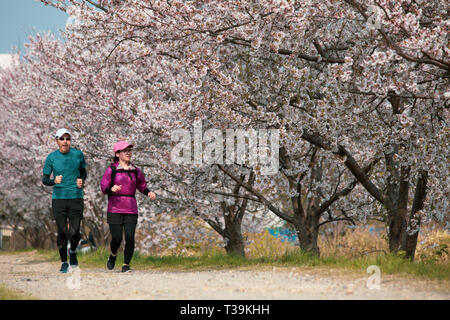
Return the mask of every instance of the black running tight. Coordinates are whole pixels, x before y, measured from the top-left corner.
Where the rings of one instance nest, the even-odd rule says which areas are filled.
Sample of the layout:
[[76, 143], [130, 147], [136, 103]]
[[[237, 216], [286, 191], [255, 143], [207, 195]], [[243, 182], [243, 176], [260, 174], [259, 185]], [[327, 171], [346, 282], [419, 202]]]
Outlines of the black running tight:
[[111, 250], [112, 254], [116, 255], [122, 241], [123, 233], [125, 233], [125, 237], [124, 260], [124, 264], [129, 264], [132, 258], [134, 252], [135, 242], [135, 234], [136, 224], [132, 223], [126, 223], [124, 224], [109, 224], [110, 230], [112, 236], [111, 245]]
[[[81, 219], [78, 217], [73, 217], [69, 219], [59, 216], [56, 220], [57, 227], [58, 231], [57, 236], [57, 243], [58, 249], [62, 263], [67, 261], [67, 246], [69, 240], [70, 242], [70, 248], [72, 251], [76, 250], [78, 245], [81, 238], [80, 231], [80, 225]], [[68, 219], [69, 223], [66, 223]]]
[[52, 199], [52, 208], [57, 227], [57, 245], [62, 263], [67, 261], [67, 245], [69, 241], [72, 252], [76, 250], [81, 238], [80, 229], [81, 220], [83, 219], [83, 199]]

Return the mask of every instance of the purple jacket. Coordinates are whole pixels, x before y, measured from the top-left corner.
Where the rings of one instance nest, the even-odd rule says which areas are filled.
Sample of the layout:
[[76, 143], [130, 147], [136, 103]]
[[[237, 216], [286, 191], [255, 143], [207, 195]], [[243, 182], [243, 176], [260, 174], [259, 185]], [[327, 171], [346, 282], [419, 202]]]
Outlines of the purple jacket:
[[[101, 180], [101, 189], [103, 193], [108, 195], [108, 207], [107, 211], [113, 213], [138, 214], [137, 204], [135, 194], [137, 189], [142, 193], [146, 195], [149, 193], [143, 172], [132, 164], [131, 163], [129, 171], [119, 167], [119, 163], [118, 161], [111, 164], [116, 167], [116, 172], [113, 184], [111, 184], [111, 179], [112, 171], [111, 166], [107, 168]], [[122, 190], [115, 192], [110, 191], [113, 185], [120, 185]]]

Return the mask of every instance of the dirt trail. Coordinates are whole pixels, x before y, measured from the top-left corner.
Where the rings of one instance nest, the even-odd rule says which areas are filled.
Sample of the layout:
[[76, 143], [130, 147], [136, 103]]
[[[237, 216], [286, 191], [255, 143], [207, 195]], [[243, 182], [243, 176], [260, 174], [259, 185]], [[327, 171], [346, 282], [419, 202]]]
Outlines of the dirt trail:
[[105, 269], [85, 268], [81, 265], [67, 274], [57, 273], [61, 263], [44, 261], [36, 252], [0, 254], [0, 285], [18, 290], [39, 299], [61, 299], [65, 300], [76, 299], [132, 299], [161, 300], [185, 299], [194, 300], [214, 299], [235, 300], [246, 299], [250, 300], [307, 299], [429, 299], [450, 300], [450, 281], [420, 280], [397, 276], [385, 275], [381, 272], [379, 289], [369, 289], [366, 284], [370, 274], [358, 274], [347, 271], [322, 268], [276, 268], [252, 270], [244, 269], [177, 272], [170, 271], [136, 270], [131, 273], [121, 273], [117, 270], [109, 271]]

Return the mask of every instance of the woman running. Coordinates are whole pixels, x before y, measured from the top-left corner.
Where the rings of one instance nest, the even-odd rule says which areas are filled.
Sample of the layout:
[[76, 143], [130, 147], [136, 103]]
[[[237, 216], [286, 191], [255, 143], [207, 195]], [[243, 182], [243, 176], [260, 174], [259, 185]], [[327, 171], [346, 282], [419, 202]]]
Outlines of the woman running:
[[103, 193], [108, 195], [107, 222], [109, 225], [112, 238], [110, 246], [111, 252], [107, 262], [107, 267], [110, 271], [114, 268], [118, 250], [121, 245], [123, 230], [125, 234], [124, 263], [122, 267], [122, 272], [127, 272], [131, 270], [129, 265], [133, 256], [135, 244], [135, 230], [138, 218], [138, 210], [135, 195], [137, 189], [152, 200], [156, 199], [156, 195], [148, 189], [143, 172], [131, 163], [132, 150], [133, 146], [125, 141], [119, 141], [114, 146], [115, 160], [106, 170], [101, 181], [101, 189]]

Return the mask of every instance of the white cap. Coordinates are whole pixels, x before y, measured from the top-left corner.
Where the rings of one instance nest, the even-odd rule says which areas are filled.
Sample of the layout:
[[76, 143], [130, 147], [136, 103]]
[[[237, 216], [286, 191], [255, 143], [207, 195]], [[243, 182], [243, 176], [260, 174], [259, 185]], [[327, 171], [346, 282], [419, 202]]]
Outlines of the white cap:
[[56, 135], [56, 139], [60, 138], [62, 135], [66, 134], [70, 135], [70, 133], [67, 129], [63, 128], [62, 128], [58, 130], [57, 129]]

